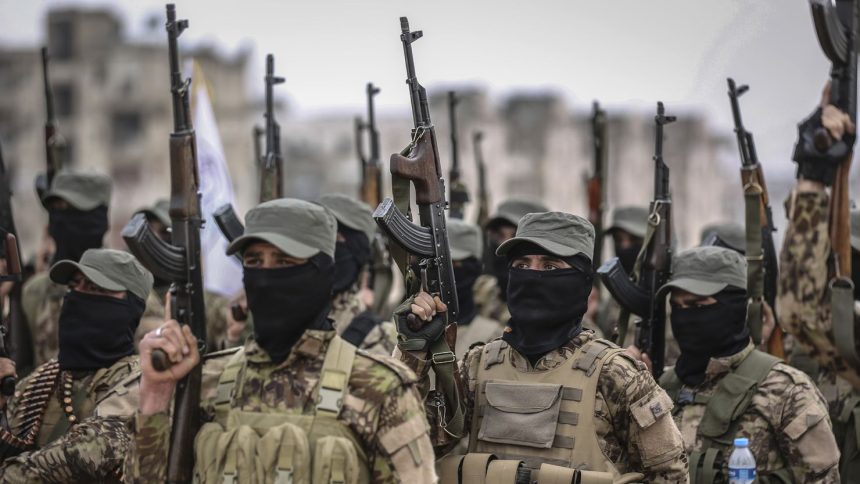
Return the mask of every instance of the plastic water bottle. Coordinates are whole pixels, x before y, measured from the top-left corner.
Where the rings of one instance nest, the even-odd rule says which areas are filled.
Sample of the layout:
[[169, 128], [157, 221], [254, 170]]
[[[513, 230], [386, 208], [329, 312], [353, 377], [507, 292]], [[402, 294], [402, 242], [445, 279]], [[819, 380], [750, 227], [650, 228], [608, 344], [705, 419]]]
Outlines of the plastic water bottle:
[[749, 448], [749, 440], [746, 438], [736, 438], [734, 441], [734, 448], [729, 458], [729, 462], [728, 466], [729, 472], [729, 484], [750, 484], [754, 482], [756, 478], [756, 465], [754, 457]]

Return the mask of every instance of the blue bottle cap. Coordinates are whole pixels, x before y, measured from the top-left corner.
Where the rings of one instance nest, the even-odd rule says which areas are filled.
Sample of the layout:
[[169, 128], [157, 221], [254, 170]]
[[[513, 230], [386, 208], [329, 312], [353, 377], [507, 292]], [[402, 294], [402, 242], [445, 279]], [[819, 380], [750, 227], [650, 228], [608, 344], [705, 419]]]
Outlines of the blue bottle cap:
[[737, 447], [748, 447], [749, 443], [749, 442], [748, 438], [738, 438], [734, 439], [734, 446]]

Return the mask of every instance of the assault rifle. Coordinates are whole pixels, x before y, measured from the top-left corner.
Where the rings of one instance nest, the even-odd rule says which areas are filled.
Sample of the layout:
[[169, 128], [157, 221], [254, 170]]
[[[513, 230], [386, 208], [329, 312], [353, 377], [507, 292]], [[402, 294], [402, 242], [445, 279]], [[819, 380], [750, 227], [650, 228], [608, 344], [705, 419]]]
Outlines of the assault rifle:
[[654, 198], [650, 205], [649, 225], [642, 250], [638, 256], [632, 277], [626, 274], [617, 257], [611, 259], [601, 266], [597, 272], [603, 283], [622, 307], [623, 312], [620, 324], [620, 341], [624, 341], [627, 325], [627, 316], [631, 313], [642, 317], [636, 345], [649, 355], [653, 363], [652, 371], [656, 379], [662, 374], [665, 354], [665, 314], [664, 301], [655, 293], [670, 277], [672, 254], [671, 197], [669, 189], [669, 169], [663, 159], [663, 126], [675, 121], [675, 116], [666, 116], [663, 103], [659, 101], [657, 105], [654, 164], [655, 162]]
[[[438, 392], [450, 403], [452, 410], [444, 426], [452, 436], [461, 436], [464, 425], [464, 407], [460, 398], [460, 387], [453, 350], [456, 336], [456, 326], [459, 310], [445, 218], [445, 189], [434, 130], [430, 115], [425, 88], [419, 82], [416, 76], [411, 44], [424, 35], [421, 31], [410, 31], [407, 17], [400, 17], [401, 32], [414, 125], [411, 142], [401, 153], [391, 154], [390, 163], [394, 199], [386, 198], [372, 215], [379, 226], [392, 242], [391, 251], [406, 280], [411, 280], [408, 260], [410, 255], [418, 259], [422, 289], [439, 297], [447, 306], [447, 313], [440, 315], [447, 324], [444, 334], [430, 344], [429, 350], [436, 375]], [[419, 215], [419, 224], [413, 223], [410, 209], [410, 182], [414, 189]], [[410, 350], [409, 341], [401, 342], [401, 349]], [[417, 351], [423, 348], [410, 348]]]
[[[2, 250], [4, 257], [6, 268], [6, 273], [0, 276], [0, 282], [14, 282], [13, 291], [17, 289], [19, 293], [22, 282], [22, 270], [17, 241], [16, 236], [10, 232], [6, 232], [4, 239], [2, 241]], [[14, 322], [7, 320], [5, 325], [0, 328], [0, 357], [13, 359], [16, 363], [16, 366], [20, 365], [13, 352], [9, 350], [7, 339], [11, 328], [13, 332], [18, 329], [13, 326]], [[16, 376], [10, 375], [3, 377], [0, 381], [0, 394], [10, 398], [14, 394], [17, 381]], [[14, 306], [10, 308], [9, 320], [14, 317]], [[10, 293], [10, 304], [14, 304], [14, 300]], [[18, 319], [17, 324], [23, 323], [23, 319]], [[20, 310], [20, 299], [18, 305]]]
[[489, 219], [489, 196], [486, 184], [486, 166], [483, 157], [481, 146], [483, 139], [483, 132], [479, 131], [473, 131], [472, 136], [474, 155], [478, 177], [478, 205], [477, 224], [483, 228]]
[[[775, 228], [766, 184], [762, 167], [759, 162], [752, 133], [746, 130], [743, 124], [739, 103], [739, 97], [750, 89], [747, 85], [737, 86], [732, 78], [727, 78], [728, 94], [730, 101], [741, 162], [741, 180], [744, 193], [746, 210], [746, 256], [748, 264], [748, 289], [750, 301], [747, 314], [747, 321], [754, 343], [760, 344], [762, 336], [763, 315], [762, 302], [765, 301], [774, 311], [778, 277], [777, 254], [773, 238]], [[777, 324], [768, 343], [768, 352], [783, 359], [784, 353], [781, 330]]]
[[[22, 292], [23, 278], [20, 268], [20, 260], [18, 256], [20, 249], [17, 245], [17, 233], [11, 203], [12, 192], [11, 188], [12, 184], [11, 175], [7, 169], [0, 149], [0, 230], [8, 236], [4, 239], [0, 239], [0, 253], [7, 255], [7, 268], [10, 275], [17, 274], [15, 282], [8, 295], [9, 313], [4, 325], [5, 331], [0, 351], [4, 351], [8, 348], [8, 353], [16, 363], [19, 374], [24, 375], [34, 368], [33, 349], [30, 331], [24, 316], [22, 302]], [[8, 247], [10, 236], [16, 247]], [[17, 272], [14, 271], [14, 264], [18, 264]], [[0, 382], [0, 394], [4, 388]]]
[[46, 99], [46, 119], [44, 131], [45, 135], [46, 159], [46, 172], [37, 176], [35, 184], [37, 193], [41, 201], [44, 193], [48, 191], [55, 175], [63, 168], [66, 146], [66, 141], [59, 132], [49, 74], [49, 58], [46, 47], [42, 47], [41, 52], [45, 101]]
[[[157, 277], [171, 282], [171, 317], [183, 325], [188, 325], [197, 339], [201, 354], [205, 352], [206, 326], [200, 251], [200, 233], [203, 223], [200, 207], [199, 181], [195, 135], [192, 124], [189, 102], [190, 79], [183, 79], [180, 67], [177, 39], [188, 26], [188, 20], [177, 20], [173, 3], [166, 6], [171, 89], [174, 123], [174, 129], [170, 136], [170, 159], [171, 181], [170, 213], [172, 229], [172, 243], [163, 242], [149, 227], [144, 214], [136, 214], [122, 231], [122, 235], [131, 252]], [[169, 456], [167, 466], [167, 481], [173, 483], [186, 483], [191, 481], [194, 463], [194, 440], [200, 424], [199, 406], [202, 362], [177, 384], [175, 398]], [[157, 350], [152, 352], [152, 365], [156, 370], [165, 371], [171, 364], [163, 351]]]
[[458, 133], [456, 118], [456, 107], [459, 101], [454, 91], [448, 91], [448, 98], [449, 121], [451, 133], [452, 164], [449, 172], [450, 184], [450, 218], [464, 219], [464, 205], [469, 202], [469, 196], [465, 185], [461, 179], [459, 160]]
[[[266, 72], [264, 79], [266, 88], [265, 112], [264, 116], [266, 121], [265, 130], [265, 153], [261, 159], [257, 149], [257, 154], [260, 165], [260, 203], [283, 197], [283, 159], [280, 144], [280, 126], [275, 119], [274, 110], [273, 89], [274, 85], [283, 83], [286, 79], [274, 75], [274, 58], [272, 54], [268, 54]], [[244, 233], [244, 226], [231, 204], [224, 204], [213, 212], [213, 218], [226, 239], [231, 242]], [[255, 126], [254, 131], [256, 138], [259, 128]]]
[[600, 108], [599, 102], [594, 101], [591, 121], [593, 134], [592, 139], [594, 151], [594, 161], [592, 174], [587, 181], [588, 211], [588, 218], [595, 230], [595, 238], [593, 260], [594, 267], [599, 268], [602, 263], [602, 251], [604, 243], [604, 237], [603, 222], [606, 203], [606, 195], [605, 182], [607, 178], [607, 150], [606, 127], [606, 112]]

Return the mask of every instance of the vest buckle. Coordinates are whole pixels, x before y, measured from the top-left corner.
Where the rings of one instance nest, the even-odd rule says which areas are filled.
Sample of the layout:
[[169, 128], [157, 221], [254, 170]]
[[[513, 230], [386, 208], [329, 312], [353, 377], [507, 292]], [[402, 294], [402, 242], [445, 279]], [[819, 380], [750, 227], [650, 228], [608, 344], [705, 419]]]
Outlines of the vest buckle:
[[316, 407], [317, 411], [325, 411], [330, 412], [336, 415], [340, 412], [343, 403], [342, 400], [343, 392], [339, 389], [334, 389], [323, 387], [319, 388], [318, 401]]
[[450, 351], [445, 351], [441, 352], [432, 354], [431, 359], [433, 365], [447, 364], [451, 364], [456, 362], [456, 357], [454, 353]]

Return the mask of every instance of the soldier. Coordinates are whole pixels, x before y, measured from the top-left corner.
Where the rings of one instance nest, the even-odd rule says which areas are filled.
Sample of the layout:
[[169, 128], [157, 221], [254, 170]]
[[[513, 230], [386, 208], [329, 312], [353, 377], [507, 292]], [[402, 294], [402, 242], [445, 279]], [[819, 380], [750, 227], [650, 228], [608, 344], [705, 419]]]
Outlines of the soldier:
[[[44, 194], [42, 202], [49, 212], [49, 233], [55, 244], [54, 262], [61, 260], [77, 261], [86, 250], [101, 247], [104, 236], [108, 229], [108, 209], [111, 193], [111, 179], [105, 175], [61, 172], [54, 178], [50, 190]], [[34, 365], [38, 366], [57, 356], [58, 346], [58, 322], [61, 304], [66, 293], [66, 287], [52, 282], [47, 273], [40, 273], [32, 277], [22, 288], [22, 303], [24, 314], [28, 322], [33, 342]]]
[[[472, 348], [459, 364], [459, 375], [466, 384], [465, 399], [469, 454], [463, 459], [463, 474], [477, 466], [480, 473], [488, 471], [481, 456], [490, 453], [507, 462], [497, 465], [514, 470], [523, 462], [534, 482], [572, 482], [574, 469], [587, 470], [581, 477], [616, 478], [623, 473], [635, 473], [646, 482], [687, 482], [687, 463], [680, 434], [671, 417], [672, 402], [642, 364], [608, 341], [595, 338], [592, 332], [581, 326], [593, 280], [592, 261], [594, 229], [587, 220], [564, 212], [532, 213], [521, 218], [515, 237], [500, 245], [497, 254], [506, 258], [509, 266], [508, 303], [512, 316], [502, 338]], [[422, 330], [412, 330], [406, 316], [410, 312], [423, 322], [432, 321], [436, 313], [447, 309], [440, 300], [422, 292], [398, 309], [398, 329], [405, 341], [433, 337]], [[431, 431], [440, 453], [451, 447], [460, 436], [450, 436], [435, 415], [456, 415], [455, 409], [428, 407]], [[401, 351], [402, 360], [417, 370], [420, 379], [427, 379], [429, 362], [425, 351]], [[449, 457], [440, 466], [444, 473], [456, 467], [459, 458]], [[469, 473], [462, 481], [480, 483], [486, 476]], [[434, 402], [450, 407], [448, 399]], [[636, 479], [636, 474], [624, 479]]]
[[[320, 205], [292, 199], [279, 199], [263, 203], [247, 213], [245, 234], [231, 243], [227, 252], [243, 254], [244, 282], [249, 309], [254, 318], [254, 336], [243, 347], [210, 355], [204, 360], [201, 408], [203, 418], [211, 422], [202, 427], [195, 441], [196, 475], [200, 482], [222, 482], [230, 473], [241, 482], [254, 482], [255, 455], [261, 480], [271, 481], [281, 468], [303, 483], [313, 474], [313, 482], [404, 482], [417, 483], [434, 482], [433, 454], [414, 373], [392, 358], [363, 352], [338, 337], [327, 318], [335, 276], [334, 262], [337, 226], [334, 216]], [[142, 375], [139, 387], [140, 407], [136, 417], [135, 450], [131, 455], [134, 477], [140, 482], [164, 482], [169, 448], [171, 397], [176, 383], [201, 360], [191, 331], [171, 320], [141, 340]], [[154, 349], [165, 350], [174, 366], [160, 373], [149, 362]], [[239, 444], [247, 450], [237, 455]], [[242, 436], [231, 440], [227, 434]]]
[[392, 322], [383, 320], [370, 309], [373, 301], [373, 295], [366, 287], [368, 265], [371, 260], [371, 244], [377, 230], [370, 207], [364, 203], [347, 196], [335, 194], [321, 196], [319, 203], [331, 211], [337, 222], [337, 241], [335, 253], [335, 277], [333, 289], [332, 311], [329, 315], [339, 335], [345, 340], [362, 349], [379, 354], [390, 356], [396, 344], [396, 328]]
[[[105, 420], [88, 422], [81, 430], [77, 428], [80, 421], [89, 417], [114, 387], [139, 369], [139, 361], [134, 352], [133, 335], [145, 308], [145, 299], [152, 287], [153, 276], [129, 253], [108, 249], [92, 249], [85, 252], [78, 262], [64, 259], [53, 266], [49, 274], [52, 282], [68, 286], [59, 317], [60, 344], [58, 357], [44, 364], [18, 383], [14, 397], [6, 403], [7, 429], [0, 430], [5, 460], [0, 471], [3, 482], [79, 481], [83, 482], [117, 478], [130, 438], [124, 429], [126, 418], [134, 414], [134, 407], [129, 404], [104, 411]], [[2, 377], [15, 372], [7, 359], [0, 359], [4, 369]]]
[[[810, 358], [809, 372], [817, 376], [816, 381], [827, 399], [837, 441], [841, 449], [840, 473], [844, 482], [856, 482], [860, 473], [860, 453], [856, 428], [860, 411], [860, 365], [850, 357], [850, 348], [856, 348], [856, 339], [841, 333], [842, 329], [834, 325], [830, 301], [828, 260], [832, 257], [828, 223], [830, 199], [826, 186], [832, 183], [832, 171], [828, 177], [826, 160], [800, 160], [798, 168], [798, 180], [786, 203], [788, 223], [780, 256], [780, 275], [777, 307], [783, 327]], [[815, 123], [826, 128], [835, 139], [854, 135], [855, 127], [847, 115], [828, 103], [830, 89], [826, 87], [819, 109], [803, 123]], [[860, 298], [860, 222], [860, 213], [854, 211], [851, 218], [852, 276], [854, 283], [854, 305], [853, 324], [857, 327], [859, 315], [857, 302]], [[850, 315], [846, 326], [851, 327]], [[849, 343], [839, 348], [843, 341]]]
[[449, 219], [447, 225], [451, 255], [457, 289], [457, 296], [460, 307], [460, 311], [455, 352], [458, 358], [464, 357], [469, 347], [476, 343], [486, 343], [502, 335], [504, 327], [503, 323], [479, 314], [474, 299], [474, 285], [482, 270], [481, 256], [483, 251], [480, 228], [476, 225], [465, 222], [459, 219]]
[[547, 212], [547, 208], [539, 202], [521, 199], [513, 198], [504, 201], [499, 205], [496, 212], [488, 221], [485, 227], [487, 252], [484, 259], [485, 269], [490, 273], [479, 276], [475, 284], [475, 302], [480, 315], [492, 319], [504, 322], [510, 318], [506, 303], [506, 290], [508, 279], [508, 270], [506, 258], [496, 256], [496, 249], [503, 243], [514, 236], [520, 219], [528, 213]]
[[774, 357], [754, 348], [746, 322], [747, 304], [747, 261], [735, 251], [720, 247], [706, 246], [680, 252], [673, 262], [672, 279], [658, 291], [661, 298], [671, 291], [671, 326], [682, 352], [675, 366], [664, 374], [660, 381], [675, 403], [674, 418], [682, 433], [686, 449], [690, 456], [691, 482], [717, 482], [714, 469], [727, 477], [727, 462], [734, 437], [747, 437], [757, 465], [757, 476], [760, 482], [839, 482], [838, 454], [824, 398], [807, 375]]

